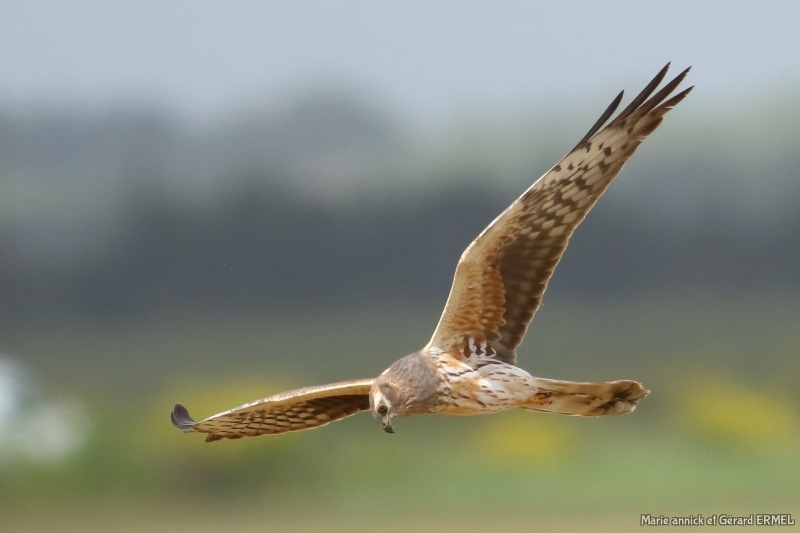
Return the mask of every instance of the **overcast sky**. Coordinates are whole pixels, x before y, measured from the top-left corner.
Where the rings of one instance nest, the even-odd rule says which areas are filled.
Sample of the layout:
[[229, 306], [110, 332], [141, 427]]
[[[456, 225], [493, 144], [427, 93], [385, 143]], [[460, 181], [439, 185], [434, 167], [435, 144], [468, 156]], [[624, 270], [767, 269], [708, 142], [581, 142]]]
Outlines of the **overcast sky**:
[[615, 1], [596, 2], [362, 1], [172, 1], [166, 0], [49, 2], [26, 0], [0, 3], [0, 108], [38, 105], [50, 101], [106, 105], [129, 101], [156, 101], [199, 118], [212, 118], [221, 113], [287, 97], [310, 86], [332, 84], [360, 91], [408, 120], [435, 122], [464, 112], [487, 113], [530, 107], [562, 106], [571, 101], [602, 108], [619, 89], [638, 90], [669, 60], [678, 68], [694, 65], [690, 81], [699, 87], [693, 96], [697, 106], [725, 105], [800, 89], [800, 1], [759, 2], [674, 0], [669, 2]]

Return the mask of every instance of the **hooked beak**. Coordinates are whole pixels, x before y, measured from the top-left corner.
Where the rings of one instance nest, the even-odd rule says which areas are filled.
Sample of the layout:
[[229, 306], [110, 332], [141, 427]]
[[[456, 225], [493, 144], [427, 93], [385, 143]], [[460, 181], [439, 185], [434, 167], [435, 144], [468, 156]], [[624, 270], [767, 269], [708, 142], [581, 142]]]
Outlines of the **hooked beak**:
[[388, 433], [394, 433], [394, 431], [389, 418], [385, 417], [381, 420], [380, 425], [383, 430]]

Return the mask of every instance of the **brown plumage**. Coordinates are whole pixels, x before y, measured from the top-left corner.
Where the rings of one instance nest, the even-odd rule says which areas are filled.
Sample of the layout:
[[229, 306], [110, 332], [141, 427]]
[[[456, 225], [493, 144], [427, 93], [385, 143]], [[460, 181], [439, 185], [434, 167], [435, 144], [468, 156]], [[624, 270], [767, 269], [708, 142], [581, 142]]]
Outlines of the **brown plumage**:
[[691, 87], [673, 95], [689, 68], [656, 92], [668, 69], [668, 64], [622, 112], [603, 128], [623, 98], [621, 92], [577, 146], [506, 209], [469, 245], [461, 257], [442, 317], [429, 343], [421, 350], [398, 360], [378, 378], [338, 383], [286, 392], [195, 422], [179, 404], [172, 414], [173, 424], [183, 430], [208, 433], [207, 441], [278, 433], [314, 428], [368, 409], [387, 432], [393, 432], [392, 418], [418, 413], [469, 415], [519, 408], [583, 416], [629, 413], [648, 392], [633, 380], [602, 383], [578, 383], [537, 378], [515, 365], [517, 349], [540, 303], [549, 280], [571, 235], [645, 137], [656, 129], [665, 114], [691, 91]]
[[[479, 235], [461, 256], [448, 300], [438, 326], [428, 346], [469, 357], [470, 347], [465, 344], [465, 339], [473, 338], [476, 344], [486, 343], [496, 357], [511, 364], [515, 364], [515, 353], [540, 303], [548, 282], [574, 230], [593, 206], [645, 137], [659, 125], [665, 113], [684, 98], [692, 88], [687, 89], [668, 100], [664, 101], [688, 73], [688, 68], [647, 101], [666, 73], [668, 65], [652, 81], [606, 128], [595, 134], [602, 124], [598, 122], [581, 142], [564, 158], [525, 192]], [[620, 94], [602, 116], [607, 119], [622, 99]]]
[[287, 391], [221, 413], [198, 423], [193, 420], [182, 405], [176, 405], [171, 418], [174, 425], [181, 429], [207, 433], [206, 442], [227, 438], [234, 439], [250, 436], [273, 434], [315, 428], [369, 409], [369, 391], [374, 379], [348, 381]]

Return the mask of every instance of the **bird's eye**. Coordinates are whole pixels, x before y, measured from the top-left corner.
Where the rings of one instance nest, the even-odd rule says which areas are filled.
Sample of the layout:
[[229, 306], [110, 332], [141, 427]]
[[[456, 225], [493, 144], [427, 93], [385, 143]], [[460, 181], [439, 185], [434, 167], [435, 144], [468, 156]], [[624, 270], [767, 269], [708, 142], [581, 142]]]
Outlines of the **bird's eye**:
[[386, 414], [386, 413], [388, 410], [387, 406], [382, 404], [377, 408], [377, 412], [381, 414]]

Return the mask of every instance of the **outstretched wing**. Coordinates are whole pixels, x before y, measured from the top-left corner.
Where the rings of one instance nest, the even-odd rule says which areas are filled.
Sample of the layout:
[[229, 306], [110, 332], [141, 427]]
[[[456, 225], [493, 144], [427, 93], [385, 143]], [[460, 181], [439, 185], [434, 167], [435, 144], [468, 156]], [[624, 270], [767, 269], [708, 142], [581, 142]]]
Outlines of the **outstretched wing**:
[[569, 154], [537, 181], [482, 232], [463, 253], [458, 264], [450, 294], [442, 316], [427, 349], [434, 352], [443, 351], [460, 358], [468, 358], [473, 354], [494, 356], [508, 363], [515, 363], [515, 349], [520, 343], [540, 303], [549, 279], [567, 245], [569, 237], [647, 135], [654, 131], [666, 113], [691, 91], [691, 87], [669, 98], [688, 72], [688, 68], [651, 97], [666, 74], [669, 63], [626, 108], [604, 128], [600, 129], [615, 111], [622, 98], [621, 92], [587, 134]]
[[289, 432], [315, 428], [369, 409], [369, 392], [374, 379], [367, 379], [346, 381], [320, 386], [315, 386], [284, 392], [220, 413], [199, 422], [194, 421], [182, 405], [177, 404], [171, 416], [172, 423], [178, 428], [189, 432], [194, 431], [208, 434], [206, 442], [224, 439], [232, 439]]

